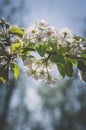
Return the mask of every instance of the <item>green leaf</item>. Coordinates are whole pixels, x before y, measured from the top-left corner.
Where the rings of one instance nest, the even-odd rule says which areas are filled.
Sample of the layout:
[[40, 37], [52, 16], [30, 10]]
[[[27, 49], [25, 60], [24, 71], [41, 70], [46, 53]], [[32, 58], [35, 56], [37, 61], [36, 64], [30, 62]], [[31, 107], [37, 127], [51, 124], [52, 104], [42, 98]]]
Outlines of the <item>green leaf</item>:
[[63, 56], [61, 55], [53, 55], [50, 57], [50, 61], [53, 62], [60, 63], [64, 64], [65, 62], [65, 60]]
[[35, 46], [35, 44], [31, 43], [27, 46], [25, 47], [30, 48], [34, 48]]
[[73, 67], [71, 62], [70, 61], [66, 63], [65, 66], [65, 72], [68, 77], [72, 77], [73, 75]]
[[49, 41], [49, 45], [52, 49], [52, 51], [57, 52], [57, 47], [58, 49], [57, 45], [58, 45], [56, 40], [52, 40], [54, 41]]
[[85, 53], [80, 54], [81, 58], [86, 58], [86, 51], [85, 49]]
[[63, 64], [57, 64], [57, 67], [60, 74], [64, 79], [65, 76], [65, 69]]
[[12, 52], [16, 51], [16, 49], [19, 49], [19, 51], [21, 47], [21, 43], [13, 43], [10, 47], [10, 48]]
[[4, 84], [7, 83], [8, 79], [9, 66], [8, 68], [8, 66], [4, 66], [0, 68], [0, 79]]
[[15, 62], [11, 62], [10, 67], [10, 68], [12, 71], [15, 78], [17, 79], [19, 75], [20, 71], [19, 67], [18, 66]]
[[83, 71], [85, 74], [86, 70], [86, 61], [82, 60], [78, 60], [77, 62], [77, 66], [79, 70]]
[[70, 43], [67, 45], [69, 46], [63, 47], [60, 45], [60, 47], [57, 51], [58, 54], [60, 55], [64, 55], [70, 52], [70, 48], [71, 49], [69, 45]]
[[9, 33], [12, 34], [13, 34], [20, 37], [23, 36], [24, 32], [24, 30], [16, 26], [17, 27], [12, 27], [9, 29]]
[[37, 51], [40, 56], [43, 57], [45, 55], [47, 46], [46, 44], [39, 44], [41, 45], [37, 45], [36, 48]]

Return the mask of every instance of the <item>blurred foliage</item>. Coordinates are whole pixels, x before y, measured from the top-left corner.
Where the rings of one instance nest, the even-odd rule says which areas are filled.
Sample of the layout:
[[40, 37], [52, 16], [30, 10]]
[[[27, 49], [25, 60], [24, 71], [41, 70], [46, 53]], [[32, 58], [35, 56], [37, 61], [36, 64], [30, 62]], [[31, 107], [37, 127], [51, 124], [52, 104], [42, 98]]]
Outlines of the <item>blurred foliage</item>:
[[[39, 88], [39, 92], [42, 98], [43, 102], [43, 107], [42, 109], [44, 112], [45, 117], [46, 115], [50, 116], [48, 118], [50, 121], [51, 126], [53, 130], [58, 130], [56, 129], [63, 130], [77, 130], [85, 130], [86, 128], [85, 122], [86, 120], [86, 101], [85, 103], [86, 97], [86, 91], [83, 90], [85, 89], [80, 88], [80, 90], [77, 88], [80, 87], [79, 82], [78, 80], [77, 85], [74, 84], [74, 81], [70, 80], [67, 81], [62, 81], [62, 84], [61, 82], [57, 85], [53, 87], [54, 86], [46, 86], [46, 85], [40, 89]], [[77, 80], [76, 78], [75, 80]]]
[[[9, 111], [9, 115], [7, 119], [7, 125], [6, 130], [16, 130], [26, 130], [28, 129], [33, 130], [66, 130], [85, 130], [86, 128], [86, 90], [82, 85], [82, 84], [77, 76], [76, 76], [74, 80], [68, 79], [57, 81], [57, 83], [52, 85], [50, 85], [46, 83], [40, 83], [40, 85], [37, 85], [37, 87], [31, 85], [31, 81], [29, 79], [29, 82], [27, 77], [22, 73], [21, 73], [20, 77], [16, 83], [17, 88], [13, 94], [12, 98], [11, 99], [10, 107]], [[22, 76], [23, 74], [23, 78], [27, 79], [26, 82], [22, 81]], [[77, 82], [77, 84], [74, 83]], [[13, 103], [14, 101], [15, 103], [15, 104]], [[34, 94], [29, 94], [32, 93]], [[29, 87], [28, 85], [29, 83]], [[37, 101], [36, 99], [37, 97]]]

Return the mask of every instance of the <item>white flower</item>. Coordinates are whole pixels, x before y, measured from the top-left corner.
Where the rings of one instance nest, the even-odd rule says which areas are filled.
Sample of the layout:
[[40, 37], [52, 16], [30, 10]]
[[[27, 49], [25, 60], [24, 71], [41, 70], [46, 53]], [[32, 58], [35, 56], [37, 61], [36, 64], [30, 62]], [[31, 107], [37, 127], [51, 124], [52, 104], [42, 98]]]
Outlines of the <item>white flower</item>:
[[48, 22], [45, 21], [45, 20], [41, 20], [37, 22], [36, 25], [36, 27], [37, 25], [39, 29], [44, 29], [48, 26]]
[[58, 48], [60, 44], [62, 47], [67, 47], [69, 43], [70, 44], [72, 45], [74, 40], [73, 37], [72, 31], [67, 28], [64, 28], [62, 29], [58, 32], [55, 28], [55, 27], [49, 25], [48, 22], [44, 21], [46, 20], [40, 20], [42, 21], [38, 21], [37, 23], [30, 26], [29, 27], [25, 32], [23, 39], [27, 44], [31, 43], [36, 44], [51, 43], [50, 42], [53, 44], [57, 44]]
[[49, 76], [52, 69], [52, 64], [48, 63], [47, 62], [47, 67], [46, 69], [46, 64], [42, 64], [42, 61], [38, 60], [38, 61], [34, 58], [26, 58], [28, 59], [24, 60], [24, 65], [26, 66], [25, 69], [26, 73], [27, 71], [28, 76], [32, 76], [33, 77], [37, 80], [41, 79], [39, 80], [43, 79], [45, 80], [48, 79], [49, 81]]
[[52, 42], [52, 40], [56, 40], [58, 36], [57, 33], [56, 29], [52, 26], [51, 26], [44, 20], [40, 20], [42, 21], [38, 21], [37, 23], [30, 26], [29, 27], [25, 32], [23, 39], [24, 41], [25, 39], [26, 43], [30, 43], [39, 44], [46, 43], [51, 40]]
[[32, 26], [31, 24], [27, 30], [26, 28], [26, 30], [23, 37], [23, 42], [24, 40], [27, 44], [31, 43], [35, 43], [35, 36], [38, 32], [38, 30], [35, 25], [34, 23]]
[[58, 32], [59, 36], [59, 44], [63, 47], [67, 47], [68, 45], [72, 45], [74, 41], [72, 31], [69, 29], [65, 27], [66, 28], [63, 28]]
[[61, 29], [59, 33], [64, 35], [65, 34], [69, 36], [73, 35], [72, 34], [72, 31], [66, 27], [65, 27]]
[[72, 31], [69, 29], [65, 27], [61, 29], [59, 33], [63, 39], [64, 39], [68, 42], [72, 42], [71, 43], [74, 41]]
[[46, 28], [47, 34], [48, 36], [53, 35], [57, 33], [55, 28], [53, 26], [49, 26]]
[[77, 44], [72, 44], [71, 48], [70, 53], [72, 56], [76, 56], [78, 53], [78, 51]]

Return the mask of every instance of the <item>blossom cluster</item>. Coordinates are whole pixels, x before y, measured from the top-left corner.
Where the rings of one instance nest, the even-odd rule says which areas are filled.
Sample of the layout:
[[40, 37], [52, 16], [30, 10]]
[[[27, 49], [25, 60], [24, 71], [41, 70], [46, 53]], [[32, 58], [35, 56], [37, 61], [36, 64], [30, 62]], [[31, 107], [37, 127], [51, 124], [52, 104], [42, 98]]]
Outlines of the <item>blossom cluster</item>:
[[27, 44], [33, 43], [35, 44], [39, 44], [48, 43], [50, 41], [56, 41], [57, 43], [58, 44], [63, 46], [67, 46], [68, 42], [71, 42], [69, 43], [73, 42], [73, 35], [71, 30], [67, 28], [64, 28], [59, 31], [56, 30], [55, 27], [49, 25], [49, 23], [44, 20], [40, 20], [42, 21], [36, 22], [36, 23], [29, 26], [29, 27], [25, 32], [23, 38], [24, 42], [25, 40]]
[[86, 46], [86, 40], [84, 44], [83, 43], [83, 39], [81, 37], [77, 39], [78, 38], [74, 38], [76, 37], [69, 28], [65, 27], [59, 30], [56, 30], [56, 28], [50, 25], [47, 21], [43, 20], [40, 21], [36, 22], [36, 23], [31, 25], [26, 29], [24, 33], [23, 40], [27, 45], [31, 44], [31, 43], [36, 45], [39, 44], [48, 43], [49, 45], [51, 41], [51, 43], [56, 43], [59, 49], [59, 45], [62, 49], [62, 47], [65, 48], [69, 46], [71, 48], [70, 50], [70, 54], [73, 55], [77, 55], [79, 52], [79, 50], [83, 50], [85, 48], [83, 47], [85, 43]]
[[[52, 26], [47, 22], [44, 20], [43, 20], [36, 22], [36, 23], [29, 26], [30, 27], [26, 29], [24, 33], [22, 41], [23, 40], [26, 44], [27, 46], [31, 44], [34, 44], [35, 46], [43, 44], [48, 44], [48, 48], [50, 45], [50, 43], [54, 45], [55, 44], [57, 48], [56, 49], [60, 50], [60, 48], [65, 48], [69, 47], [70, 48], [68, 52], [65, 52], [66, 55], [67, 53], [72, 57], [77, 57], [77, 55], [80, 56], [81, 50], [86, 50], [86, 41], [84, 41], [82, 37], [75, 36], [70, 29], [69, 29], [65, 27], [60, 30], [56, 30], [56, 28]], [[24, 61], [24, 65], [27, 66], [28, 70], [27, 69], [28, 75], [33, 75], [34, 77], [34, 78], [38, 79], [43, 77], [44, 80], [44, 77], [49, 79], [51, 79], [50, 72], [49, 74], [51, 64], [50, 66], [49, 64], [51, 63], [49, 63], [46, 68], [46, 64], [42, 64], [41, 66], [39, 62], [39, 66], [38, 63], [37, 63], [35, 58], [29, 58], [28, 60], [28, 58]], [[65, 50], [67, 50], [66, 48]]]
[[[12, 70], [14, 77], [17, 78], [19, 74], [19, 69], [16, 63], [16, 58], [22, 58], [24, 64], [27, 72], [30, 77], [30, 75], [32, 76], [36, 79], [45, 79], [52, 80], [54, 65], [58, 70], [60, 74], [64, 79], [65, 76], [72, 77], [73, 77], [73, 66], [76, 65], [80, 71], [81, 77], [86, 83], [85, 76], [86, 78], [86, 39], [82, 37], [74, 35], [71, 30], [65, 27], [60, 30], [55, 30], [57, 29], [44, 20], [39, 21], [34, 24], [31, 25], [25, 30], [17, 26], [11, 26], [2, 19], [0, 19], [0, 51], [1, 49], [0, 56], [0, 63], [1, 73], [0, 80], [4, 82], [4, 83], [7, 82], [8, 78], [4, 75], [5, 71], [6, 71], [7, 74], [8, 69]], [[2, 67], [6, 70], [4, 71], [3, 69], [2, 71]]]
[[34, 57], [28, 57], [24, 62], [24, 66], [26, 66], [25, 69], [27, 71], [27, 75], [30, 76], [31, 76], [35, 79], [38, 80], [42, 80], [40, 79], [45, 80], [51, 81], [52, 79], [52, 77], [50, 73], [51, 73], [52, 69], [52, 64], [48, 62], [47, 63], [43, 63], [43, 61], [39, 60], [38, 60]]
[[45, 43], [52, 39], [56, 39], [57, 37], [57, 32], [55, 28], [51, 26], [49, 26], [49, 25], [46, 21], [42, 20], [41, 21], [36, 23], [37, 24], [30, 25], [28, 29], [26, 30], [24, 35], [23, 40], [26, 40], [26, 43], [30, 44], [28, 43], [40, 44]]

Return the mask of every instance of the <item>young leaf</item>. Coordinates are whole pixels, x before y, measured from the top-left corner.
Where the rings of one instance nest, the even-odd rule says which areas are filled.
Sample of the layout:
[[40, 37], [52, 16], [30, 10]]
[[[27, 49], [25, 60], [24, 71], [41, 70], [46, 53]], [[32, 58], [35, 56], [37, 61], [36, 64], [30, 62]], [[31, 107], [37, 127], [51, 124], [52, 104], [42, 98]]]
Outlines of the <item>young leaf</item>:
[[13, 43], [10, 47], [10, 48], [12, 52], [16, 51], [17, 48], [19, 50], [21, 47], [21, 43]]
[[46, 52], [46, 44], [39, 44], [41, 45], [37, 45], [36, 48], [37, 51], [42, 58], [45, 54]]
[[19, 75], [20, 71], [18, 66], [15, 62], [11, 62], [10, 67], [10, 68], [12, 71], [15, 78], [17, 79]]
[[71, 62], [70, 61], [66, 63], [65, 66], [65, 72], [68, 77], [72, 77], [73, 75], [73, 67]]
[[13, 34], [20, 37], [23, 36], [24, 32], [23, 29], [20, 28], [15, 26], [16, 27], [12, 27], [9, 29], [9, 33], [12, 34]]
[[64, 79], [65, 76], [65, 69], [63, 64], [57, 64], [57, 67], [60, 74]]

